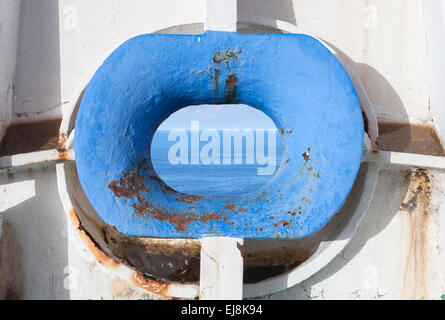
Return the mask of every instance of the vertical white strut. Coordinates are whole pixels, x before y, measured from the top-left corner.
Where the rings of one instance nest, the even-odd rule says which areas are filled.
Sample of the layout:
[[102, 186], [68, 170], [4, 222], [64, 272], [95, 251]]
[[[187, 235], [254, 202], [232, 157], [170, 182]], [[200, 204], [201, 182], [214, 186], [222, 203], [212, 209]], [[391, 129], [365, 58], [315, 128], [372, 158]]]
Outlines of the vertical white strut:
[[200, 281], [200, 299], [205, 300], [242, 300], [243, 278], [243, 261], [242, 252], [243, 240], [231, 238], [217, 237], [215, 238], [203, 238], [201, 241], [201, 258]]

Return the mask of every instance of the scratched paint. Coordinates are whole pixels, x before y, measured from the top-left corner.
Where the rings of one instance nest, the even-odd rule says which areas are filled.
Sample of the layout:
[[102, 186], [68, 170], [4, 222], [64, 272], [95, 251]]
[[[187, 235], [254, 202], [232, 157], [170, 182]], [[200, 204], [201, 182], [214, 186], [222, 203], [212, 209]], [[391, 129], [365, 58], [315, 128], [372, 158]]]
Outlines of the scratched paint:
[[405, 269], [403, 275], [403, 297], [410, 299], [429, 299], [430, 287], [430, 274], [431, 270], [430, 263], [431, 247], [434, 242], [428, 233], [431, 229], [431, 226], [437, 218], [437, 213], [432, 205], [433, 175], [426, 170], [418, 169], [411, 172], [409, 176], [409, 184], [408, 191], [402, 204], [402, 209], [408, 221], [409, 231], [409, 240], [408, 253], [406, 258]]

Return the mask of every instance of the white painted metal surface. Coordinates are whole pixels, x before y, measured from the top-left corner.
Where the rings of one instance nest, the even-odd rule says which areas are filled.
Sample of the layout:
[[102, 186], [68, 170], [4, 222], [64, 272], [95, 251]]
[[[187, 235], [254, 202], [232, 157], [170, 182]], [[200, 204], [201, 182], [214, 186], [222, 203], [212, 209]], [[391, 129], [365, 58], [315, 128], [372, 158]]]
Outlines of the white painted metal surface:
[[199, 298], [202, 300], [240, 300], [243, 296], [243, 258], [242, 253], [243, 239], [239, 239], [219, 237], [201, 239], [201, 260], [200, 293]]
[[[433, 113], [435, 126], [439, 133], [439, 137], [445, 146], [445, 93], [442, 85], [445, 80], [445, 75], [442, 71], [445, 67], [445, 61], [443, 58], [445, 55], [445, 46], [442, 40], [445, 36], [445, 5], [444, 1], [425, 0], [424, 5], [425, 23], [426, 27], [427, 53], [428, 66], [430, 81], [430, 94], [431, 112]], [[441, 224], [441, 247], [445, 249], [445, 217]], [[445, 253], [441, 261], [445, 267]]]
[[424, 8], [426, 31], [427, 57], [428, 65], [428, 72], [430, 79], [430, 107], [434, 117], [433, 121], [440, 133], [441, 133], [442, 143], [444, 143], [445, 125], [445, 91], [441, 85], [445, 80], [445, 72], [442, 71], [445, 69], [445, 44], [437, 39], [442, 39], [445, 35], [445, 1], [424, 0]]
[[64, 151], [53, 150], [43, 151], [26, 154], [21, 154], [10, 156], [0, 157], [0, 170], [8, 169], [13, 168], [33, 166], [45, 164], [51, 162], [56, 162], [74, 160], [74, 151], [73, 149]]

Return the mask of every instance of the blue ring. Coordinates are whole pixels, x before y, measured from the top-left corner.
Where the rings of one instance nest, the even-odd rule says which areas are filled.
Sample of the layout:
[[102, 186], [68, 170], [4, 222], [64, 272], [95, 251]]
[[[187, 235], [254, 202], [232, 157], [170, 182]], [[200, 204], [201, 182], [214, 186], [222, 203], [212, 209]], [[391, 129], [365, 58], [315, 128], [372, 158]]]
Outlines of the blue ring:
[[[131, 39], [115, 50], [98, 70], [86, 89], [76, 120], [75, 145], [77, 170], [81, 184], [90, 202], [103, 220], [128, 236], [175, 238], [199, 238], [207, 236], [226, 236], [244, 238], [302, 238], [320, 230], [343, 205], [355, 181], [361, 162], [364, 129], [361, 108], [356, 92], [347, 74], [339, 62], [318, 40], [306, 35], [244, 35], [222, 32], [207, 32], [202, 35], [144, 35]], [[150, 160], [150, 143], [159, 125], [172, 113], [188, 105], [244, 103], [259, 109], [272, 118], [282, 134], [284, 151], [282, 166], [268, 184], [254, 193], [228, 197], [200, 197], [181, 194], [166, 186], [156, 175]]]

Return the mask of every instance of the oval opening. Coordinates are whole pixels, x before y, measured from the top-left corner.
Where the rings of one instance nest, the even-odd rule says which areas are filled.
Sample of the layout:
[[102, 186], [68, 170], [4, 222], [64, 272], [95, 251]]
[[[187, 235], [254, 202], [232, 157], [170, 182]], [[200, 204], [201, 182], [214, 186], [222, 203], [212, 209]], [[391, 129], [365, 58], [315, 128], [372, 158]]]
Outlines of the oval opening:
[[177, 191], [188, 194], [207, 196], [238, 195], [252, 192], [266, 185], [273, 177], [280, 165], [283, 151], [281, 137], [275, 124], [267, 115], [255, 108], [245, 105], [199, 105], [186, 107], [174, 113], [161, 124], [154, 135], [151, 146], [151, 157], [154, 169], [160, 178], [168, 185]]

